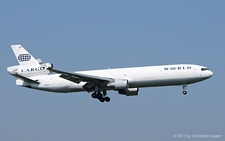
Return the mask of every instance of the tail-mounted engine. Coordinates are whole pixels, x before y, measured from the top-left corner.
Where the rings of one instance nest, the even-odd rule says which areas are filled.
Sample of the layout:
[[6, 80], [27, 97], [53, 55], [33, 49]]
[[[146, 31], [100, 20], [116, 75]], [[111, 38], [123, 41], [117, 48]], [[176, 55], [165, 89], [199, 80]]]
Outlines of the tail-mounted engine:
[[50, 72], [50, 71], [46, 69], [49, 67], [53, 67], [53, 64], [49, 63], [44, 63], [44, 64], [29, 66], [20, 65], [16, 66], [8, 67], [7, 70], [10, 74], [16, 74], [27, 77], [39, 75], [43, 75], [51, 73]]

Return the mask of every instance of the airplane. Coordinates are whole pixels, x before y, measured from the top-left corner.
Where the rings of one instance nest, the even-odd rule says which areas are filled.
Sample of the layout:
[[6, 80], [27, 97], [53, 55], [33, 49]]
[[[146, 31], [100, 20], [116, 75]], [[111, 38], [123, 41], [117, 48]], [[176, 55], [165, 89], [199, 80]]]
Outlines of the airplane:
[[151, 66], [139, 67], [123, 68], [96, 70], [83, 71], [69, 72], [53, 68], [53, 64], [49, 63], [45, 63], [40, 60], [42, 59], [36, 59], [20, 45], [10, 45], [20, 65], [12, 66], [7, 68], [8, 73], [17, 78], [16, 83], [17, 86], [25, 87], [40, 90], [52, 92], [62, 93], [79, 92], [85, 91], [91, 94], [92, 98], [97, 99], [101, 102], [108, 102], [111, 100], [107, 95], [107, 91], [112, 90], [117, 91], [119, 94], [129, 96], [137, 96], [139, 92], [139, 88], [149, 87], [170, 86], [183, 86], [183, 94], [186, 95], [187, 93], [187, 85], [202, 81], [207, 79], [213, 76], [213, 72], [207, 68], [203, 66], [191, 64], [181, 64], [169, 65]]

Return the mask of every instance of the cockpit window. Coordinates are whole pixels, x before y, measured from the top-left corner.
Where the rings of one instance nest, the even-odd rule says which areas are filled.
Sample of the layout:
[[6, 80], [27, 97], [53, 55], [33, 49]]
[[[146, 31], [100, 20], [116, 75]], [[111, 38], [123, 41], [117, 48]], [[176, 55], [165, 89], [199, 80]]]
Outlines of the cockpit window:
[[202, 71], [210, 70], [208, 68], [201, 68], [201, 72]]

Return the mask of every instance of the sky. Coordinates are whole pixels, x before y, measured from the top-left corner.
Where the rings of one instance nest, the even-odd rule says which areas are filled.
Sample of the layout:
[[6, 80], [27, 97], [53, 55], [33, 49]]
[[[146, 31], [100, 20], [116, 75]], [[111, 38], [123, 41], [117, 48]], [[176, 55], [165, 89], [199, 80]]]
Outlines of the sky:
[[[168, 1], [134, 0], [108, 0], [98, 0], [94, 1], [88, 0], [78, 1], [72, 0], [62, 1], [58, 0], [38, 1], [27, 0], [17, 1], [2, 1], [0, 7], [0, 45], [2, 50], [0, 70], [1, 79], [0, 100], [0, 141], [63, 141], [86, 141], [90, 140], [103, 141], [147, 141], [151, 140], [158, 141], [165, 140], [170, 141], [177, 140], [225, 140], [225, 118], [224, 73], [225, 67], [224, 63], [225, 41], [225, 2], [221, 0], [216, 1], [204, 0], [193, 1], [173, 0]], [[55, 68], [70, 71], [90, 70], [97, 69], [144, 66], [187, 63], [201, 65], [208, 67], [214, 73], [213, 77], [205, 81], [187, 86], [188, 95], [182, 95], [182, 86], [176, 86], [149, 88], [140, 89], [138, 96], [130, 97], [120, 95], [114, 91], [109, 91], [108, 95], [112, 100], [108, 103], [102, 103], [91, 98], [91, 94], [84, 92], [65, 94], [59, 94], [22, 88], [15, 85], [15, 78], [9, 75], [6, 70], [8, 66], [18, 65], [10, 46], [14, 44], [20, 44], [25, 48], [36, 58], [40, 58], [45, 62], [53, 63]], [[206, 135], [221, 135], [216, 139]], [[206, 138], [198, 138], [194, 135], [205, 135]], [[190, 135], [190, 139], [186, 137]]]

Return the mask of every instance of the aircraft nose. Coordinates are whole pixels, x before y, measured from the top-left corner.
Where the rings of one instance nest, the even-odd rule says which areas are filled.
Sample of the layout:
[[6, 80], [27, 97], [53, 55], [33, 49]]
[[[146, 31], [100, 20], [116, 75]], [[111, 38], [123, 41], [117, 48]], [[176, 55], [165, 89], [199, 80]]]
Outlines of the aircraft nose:
[[213, 76], [213, 72], [212, 71], [208, 71], [208, 77], [212, 77]]

